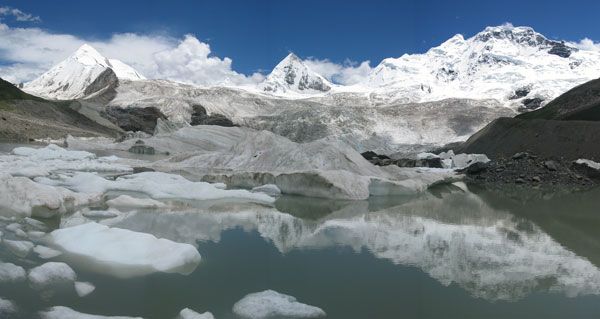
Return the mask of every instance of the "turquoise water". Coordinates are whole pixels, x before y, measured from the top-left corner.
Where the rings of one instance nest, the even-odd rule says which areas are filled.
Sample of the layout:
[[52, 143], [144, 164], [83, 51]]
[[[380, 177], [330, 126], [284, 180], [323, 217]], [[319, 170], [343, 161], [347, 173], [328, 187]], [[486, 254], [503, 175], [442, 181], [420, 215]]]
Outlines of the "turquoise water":
[[[168, 211], [131, 211], [114, 220], [104, 222], [111, 226], [151, 233], [157, 236], [195, 245], [202, 256], [202, 262], [191, 275], [160, 274], [128, 279], [121, 279], [89, 272], [74, 265], [79, 281], [93, 282], [97, 289], [89, 296], [79, 299], [72, 290], [60, 291], [51, 296], [42, 296], [28, 287], [26, 283], [0, 285], [0, 296], [16, 301], [21, 311], [14, 318], [35, 318], [37, 311], [56, 305], [68, 306], [78, 311], [92, 314], [141, 316], [145, 318], [174, 318], [181, 309], [188, 307], [200, 312], [210, 311], [218, 318], [236, 318], [231, 311], [232, 305], [248, 293], [271, 289], [294, 296], [301, 302], [321, 307], [332, 318], [597, 318], [600, 312], [600, 238], [599, 191], [567, 195], [536, 194], [525, 197], [517, 192], [490, 192], [474, 189], [466, 193], [457, 187], [443, 187], [421, 196], [376, 198], [369, 201], [349, 202], [285, 196], [279, 199], [274, 208], [252, 204], [216, 202], [211, 205], [184, 204]], [[13, 262], [28, 268], [43, 262], [33, 256], [20, 260], [0, 247], [0, 260]], [[59, 220], [46, 221], [55, 228]]]

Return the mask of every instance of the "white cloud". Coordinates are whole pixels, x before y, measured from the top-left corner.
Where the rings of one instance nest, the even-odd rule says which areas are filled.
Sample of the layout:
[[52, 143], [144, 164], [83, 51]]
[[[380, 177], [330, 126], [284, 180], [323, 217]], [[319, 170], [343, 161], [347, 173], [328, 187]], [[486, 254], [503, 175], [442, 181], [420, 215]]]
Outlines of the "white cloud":
[[35, 16], [31, 14], [27, 13], [24, 12], [18, 9], [6, 6], [2, 6], [1, 8], [0, 6], [0, 17], [5, 16], [11, 16], [16, 20], [22, 22], [41, 22], [41, 20], [39, 16]]
[[573, 42], [569, 43], [570, 45], [574, 47], [582, 50], [595, 51], [600, 52], [600, 43], [594, 41], [588, 38], [584, 38], [578, 42]]
[[226, 57], [222, 59], [214, 56], [210, 56], [211, 50], [209, 45], [200, 41], [195, 37], [191, 35], [186, 35], [184, 39], [174, 48], [155, 53], [154, 60], [156, 63], [156, 73], [162, 77], [179, 81], [201, 84], [248, 84], [256, 80], [262, 79], [259, 75], [254, 75], [251, 79], [231, 69], [232, 60]]
[[25, 82], [33, 79], [70, 55], [80, 46], [85, 43], [90, 44], [106, 57], [118, 59], [133, 67], [148, 78], [168, 79], [188, 83], [201, 85], [222, 84], [226, 83], [239, 85], [258, 82], [263, 79], [263, 75], [257, 74], [246, 76], [232, 70], [232, 59], [212, 56], [210, 46], [200, 41], [192, 35], [186, 35], [183, 39], [179, 39], [159, 34], [147, 34], [121, 33], [115, 34], [106, 40], [90, 40], [67, 34], [58, 34], [49, 32], [43, 29], [31, 27], [27, 28], [16, 28], [0, 23], [0, 77], [13, 82]]
[[372, 69], [370, 66], [370, 61], [365, 61], [358, 63], [347, 60], [342, 64], [338, 64], [325, 59], [322, 60], [311, 58], [304, 60], [305, 64], [314, 71], [334, 83], [345, 85], [353, 85], [365, 81]]

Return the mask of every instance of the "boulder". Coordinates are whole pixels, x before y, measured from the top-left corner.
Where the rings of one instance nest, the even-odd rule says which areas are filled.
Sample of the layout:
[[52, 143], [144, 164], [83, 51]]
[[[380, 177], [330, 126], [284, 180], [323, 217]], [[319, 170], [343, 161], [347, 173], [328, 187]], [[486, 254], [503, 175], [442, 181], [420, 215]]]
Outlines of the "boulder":
[[154, 107], [137, 108], [135, 107], [123, 108], [115, 106], [109, 106], [100, 114], [121, 128], [126, 131], [134, 131], [132, 132], [141, 131], [149, 134], [153, 134], [157, 124], [157, 120], [160, 119], [166, 120], [166, 116]]
[[134, 145], [130, 147], [128, 151], [135, 154], [149, 155], [153, 155], [155, 154], [155, 150], [153, 147], [145, 145], [144, 141], [140, 140], [137, 140]]
[[204, 107], [200, 105], [192, 105], [193, 111], [190, 123], [192, 126], [201, 125], [215, 125], [219, 126], [230, 127], [234, 126], [233, 122], [225, 116], [221, 114], [214, 113], [209, 115]]

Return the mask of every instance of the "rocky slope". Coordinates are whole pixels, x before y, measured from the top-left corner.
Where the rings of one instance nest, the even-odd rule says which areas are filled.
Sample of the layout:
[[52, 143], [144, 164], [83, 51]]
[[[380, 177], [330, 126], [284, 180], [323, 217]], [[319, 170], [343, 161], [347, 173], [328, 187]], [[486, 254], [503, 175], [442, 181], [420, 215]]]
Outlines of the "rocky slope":
[[0, 79], [0, 139], [9, 140], [27, 141], [32, 139], [53, 138], [62, 138], [68, 134], [79, 136], [117, 136], [121, 134], [121, 130], [107, 121], [102, 121], [99, 116], [97, 120], [92, 119], [94, 114], [85, 115], [87, 109], [80, 103], [76, 101], [64, 101], [60, 102], [48, 101], [23, 92], [10, 83]]
[[467, 140], [463, 145], [459, 147], [459, 151], [473, 153], [484, 153], [492, 158], [509, 157], [518, 152], [528, 151], [536, 154], [544, 158], [551, 158], [562, 159], [570, 161], [582, 158], [600, 161], [600, 122], [598, 117], [600, 96], [600, 81], [593, 80], [569, 91], [560, 96], [541, 109], [520, 115], [515, 118], [500, 118], [491, 123]]

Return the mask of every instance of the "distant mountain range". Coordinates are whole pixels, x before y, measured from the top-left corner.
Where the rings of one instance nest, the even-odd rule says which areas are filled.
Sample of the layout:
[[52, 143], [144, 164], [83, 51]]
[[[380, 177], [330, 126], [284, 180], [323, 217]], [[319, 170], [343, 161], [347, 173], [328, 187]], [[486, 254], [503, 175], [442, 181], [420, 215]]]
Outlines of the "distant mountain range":
[[[564, 42], [551, 40], [529, 28], [504, 25], [488, 28], [468, 39], [459, 34], [423, 54], [404, 55], [398, 58], [387, 58], [374, 68], [366, 79], [360, 83], [348, 86], [332, 83], [309, 67], [306, 63], [293, 53], [284, 58], [261, 83], [253, 87], [243, 87], [247, 91], [291, 99], [348, 95], [360, 96], [387, 104], [437, 101], [449, 98], [494, 99], [514, 109], [535, 109], [573, 87], [598, 77], [600, 73], [600, 53], [576, 48]], [[72, 99], [86, 97], [85, 90], [105, 69], [112, 69], [119, 80], [136, 81], [145, 79], [140, 73], [118, 60], [105, 58], [89, 45], [84, 45], [71, 56], [31, 82], [25, 84], [24, 90], [32, 94], [51, 99]]]

